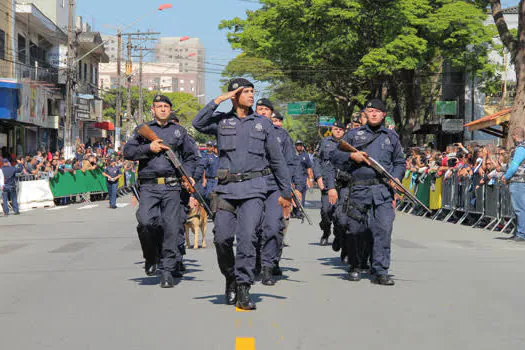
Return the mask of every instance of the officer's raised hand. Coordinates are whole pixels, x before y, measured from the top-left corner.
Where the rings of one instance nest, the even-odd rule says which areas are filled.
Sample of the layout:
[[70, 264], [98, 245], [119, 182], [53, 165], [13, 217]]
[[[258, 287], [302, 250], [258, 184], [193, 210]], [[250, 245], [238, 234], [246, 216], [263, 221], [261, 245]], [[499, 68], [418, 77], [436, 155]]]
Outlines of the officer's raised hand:
[[366, 152], [358, 151], [359, 152], [354, 152], [350, 153], [350, 159], [356, 163], [359, 163], [357, 164], [363, 163], [363, 162], [369, 166], [370, 166], [370, 163], [368, 159], [368, 155]]
[[157, 140], [151, 142], [150, 147], [151, 152], [156, 153], [162, 152], [162, 151], [171, 149], [168, 146], [164, 145], [162, 140], [161, 139], [157, 139]]
[[242, 93], [242, 89], [243, 91], [245, 87], [242, 87], [242, 86], [236, 89], [237, 90], [230, 91], [216, 98], [214, 101], [217, 104], [219, 104], [225, 101], [232, 99], [236, 97], [238, 93]]

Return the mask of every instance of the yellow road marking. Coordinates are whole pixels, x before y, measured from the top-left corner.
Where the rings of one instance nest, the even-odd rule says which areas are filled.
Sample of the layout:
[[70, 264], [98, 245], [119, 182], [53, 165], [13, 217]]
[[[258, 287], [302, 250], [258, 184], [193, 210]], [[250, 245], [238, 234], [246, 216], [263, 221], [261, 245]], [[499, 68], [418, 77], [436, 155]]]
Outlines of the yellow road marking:
[[237, 307], [236, 308], [236, 312], [251, 312], [251, 310], [247, 310], [241, 309]]
[[236, 338], [235, 349], [236, 350], [256, 350], [255, 343], [255, 338]]

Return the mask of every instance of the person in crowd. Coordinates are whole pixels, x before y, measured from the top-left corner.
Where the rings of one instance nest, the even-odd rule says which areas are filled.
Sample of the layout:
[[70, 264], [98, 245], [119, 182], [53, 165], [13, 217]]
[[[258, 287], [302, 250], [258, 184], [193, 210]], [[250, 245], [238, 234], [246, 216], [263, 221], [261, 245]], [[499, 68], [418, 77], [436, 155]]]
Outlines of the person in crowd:
[[5, 216], [9, 215], [9, 201], [11, 201], [12, 207], [15, 215], [20, 215], [17, 198], [16, 183], [16, 176], [22, 172], [22, 167], [19, 166], [13, 167], [8, 159], [4, 157], [3, 162], [3, 166], [2, 170], [4, 179], [4, 184], [2, 189], [3, 211]]
[[120, 177], [122, 176], [121, 171], [121, 166], [118, 166], [116, 157], [111, 157], [109, 161], [109, 165], [105, 168], [102, 174], [107, 180], [107, 185], [109, 201], [109, 207], [113, 209], [117, 209], [117, 203], [116, 205], [117, 197], [118, 185]]
[[511, 136], [514, 143], [514, 147], [511, 152], [510, 158], [510, 163], [507, 171], [502, 178], [503, 183], [509, 183], [509, 188], [511, 195], [512, 202], [517, 221], [517, 231], [514, 240], [521, 243], [525, 242], [525, 129], [521, 127], [515, 127], [511, 132]]

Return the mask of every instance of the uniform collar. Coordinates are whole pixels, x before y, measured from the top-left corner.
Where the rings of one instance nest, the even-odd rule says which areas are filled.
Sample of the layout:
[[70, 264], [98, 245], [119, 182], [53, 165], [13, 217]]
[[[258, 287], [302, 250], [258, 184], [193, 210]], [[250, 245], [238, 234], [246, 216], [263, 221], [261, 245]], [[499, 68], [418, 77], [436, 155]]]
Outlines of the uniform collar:
[[371, 133], [386, 133], [389, 131], [383, 126], [385, 125], [381, 125], [379, 129], [377, 131], [373, 131], [367, 123], [366, 125], [365, 125], [358, 129], [359, 130], [363, 129], [366, 130]]
[[168, 120], [167, 124], [163, 126], [156, 122], [158, 121], [154, 120], [150, 122], [149, 121], [149, 126], [157, 126], [161, 128], [163, 128], [167, 127], [171, 125], [176, 125], [176, 123], [174, 121], [170, 120]]
[[251, 106], [248, 111], [250, 113], [244, 118], [239, 118], [234, 108], [233, 107], [229, 114], [235, 117], [240, 120], [248, 119], [252, 119], [256, 117], [257, 116], [252, 108]]

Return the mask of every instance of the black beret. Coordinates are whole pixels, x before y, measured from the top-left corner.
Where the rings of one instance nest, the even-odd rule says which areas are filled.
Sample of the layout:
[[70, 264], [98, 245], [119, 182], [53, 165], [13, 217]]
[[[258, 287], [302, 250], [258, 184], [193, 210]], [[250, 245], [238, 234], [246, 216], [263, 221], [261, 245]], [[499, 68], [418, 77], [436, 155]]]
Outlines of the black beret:
[[153, 102], [163, 102], [169, 104], [171, 108], [173, 106], [171, 100], [166, 96], [162, 95], [158, 95], [154, 97]]
[[345, 127], [342, 122], [337, 121], [336, 120], [332, 126], [335, 127], [339, 128], [344, 129]]
[[295, 143], [295, 145], [303, 145], [303, 142], [301, 140], [297, 140]]
[[258, 106], [265, 106], [269, 108], [273, 111], [274, 109], [273, 105], [269, 99], [266, 98], [262, 98], [258, 100], [256, 104]]
[[276, 111], [275, 110], [272, 116], [272, 118], [275, 118], [281, 120], [282, 122], [284, 118], [283, 117], [280, 112]]
[[373, 108], [379, 110], [383, 112], [386, 112], [386, 108], [384, 104], [381, 100], [377, 99], [374, 99], [370, 100], [366, 103], [365, 108]]
[[358, 116], [356, 116], [352, 118], [352, 122], [356, 123], [360, 123], [360, 117]]
[[230, 92], [235, 90], [241, 87], [249, 87], [254, 88], [254, 86], [249, 80], [242, 78], [235, 78], [230, 81], [228, 85], [228, 91]]

